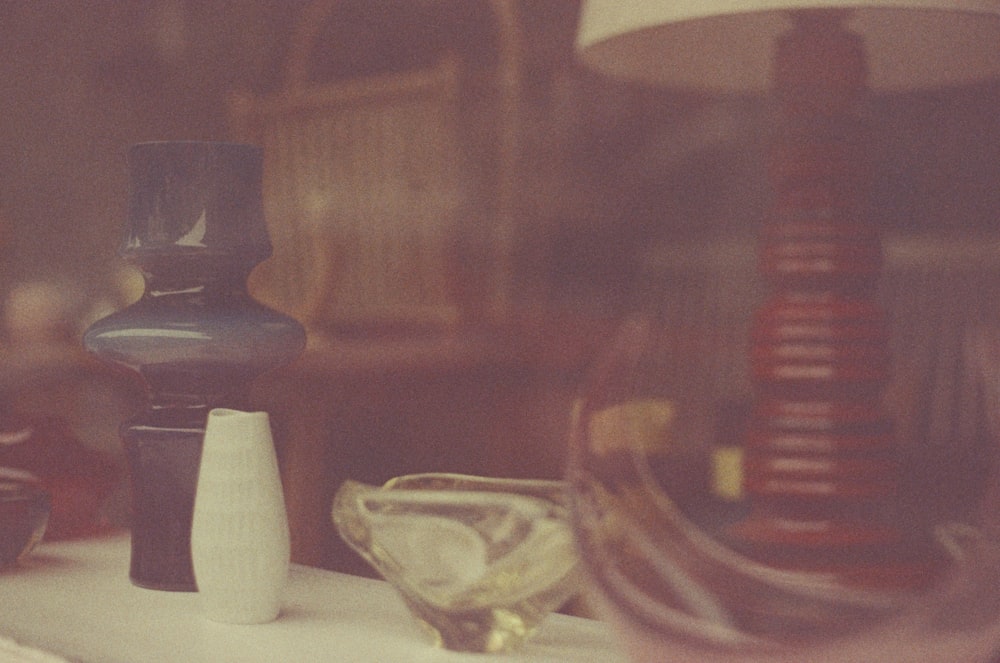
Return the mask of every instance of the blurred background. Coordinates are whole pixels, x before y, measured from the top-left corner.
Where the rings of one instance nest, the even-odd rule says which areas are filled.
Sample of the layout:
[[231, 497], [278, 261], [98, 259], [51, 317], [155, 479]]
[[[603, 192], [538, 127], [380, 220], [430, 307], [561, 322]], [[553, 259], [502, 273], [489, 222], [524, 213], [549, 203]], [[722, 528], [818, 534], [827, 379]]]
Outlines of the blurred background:
[[[517, 25], [504, 34], [490, 2], [346, 2], [320, 40], [309, 76], [329, 80], [368, 77], [386, 70], [419, 69], [450, 48], [465, 67], [480, 70], [497, 66], [501, 46], [515, 50], [517, 161], [511, 250], [517, 260], [515, 291], [520, 300], [555, 295], [578, 300], [621, 285], [638, 250], [674, 227], [699, 235], [746, 228], [767, 201], [757, 166], [768, 110], [749, 103], [718, 107], [596, 78], [573, 63], [572, 45], [577, 3], [521, 0], [508, 3]], [[87, 4], [44, 1], [4, 3], [0, 10], [0, 30], [5, 56], [0, 64], [0, 228], [3, 251], [1, 289], [6, 292], [22, 281], [48, 279], [70, 285], [82, 302], [99, 298], [112, 287], [126, 198], [125, 154], [130, 143], [153, 140], [223, 140], [235, 138], [230, 97], [241, 90], [265, 96], [283, 89], [289, 49], [307, 0], [246, 2], [165, 0], [109, 1]], [[876, 190], [880, 222], [890, 229], [910, 232], [993, 231], [1000, 202], [997, 88], [985, 87], [950, 94], [910, 96], [876, 104], [877, 138], [883, 163]], [[494, 115], [488, 124], [464, 128], [474, 136], [495, 136]]]
[[[406, 471], [447, 470], [500, 474], [560, 476], [571, 405], [587, 368], [608, 339], [617, 315], [633, 301], [670, 288], [677, 314], [714, 333], [700, 348], [720, 367], [711, 388], [715, 414], [692, 434], [704, 448], [737, 425], [751, 389], [746, 369], [746, 323], [761, 294], [755, 275], [755, 225], [766, 212], [768, 192], [762, 165], [773, 110], [766, 101], [735, 98], [716, 102], [610, 81], [581, 68], [572, 55], [578, 3], [552, 0], [346, 0], [342, 2], [198, 0], [0, 2], [0, 284], [9, 350], [47, 328], [72, 344], [92, 319], [125, 304], [141, 290], [117, 258], [127, 194], [127, 146], [153, 140], [247, 140], [265, 146], [265, 202], [276, 255], [253, 275], [254, 294], [306, 322], [314, 343], [303, 363], [260, 387], [259, 401], [276, 415], [287, 485], [306, 486], [290, 498], [297, 559], [344, 569], [327, 517], [330, 493], [344, 477], [378, 481]], [[960, 414], [961, 340], [947, 332], [956, 316], [989, 318], [988, 294], [1000, 287], [1000, 85], [873, 99], [866, 107], [875, 161], [874, 220], [886, 233], [887, 275], [883, 296], [906, 353], [887, 398], [901, 417], [904, 436], [935, 448], [943, 464], [920, 461], [915, 491], [975, 462], [953, 440]], [[135, 401], [127, 394], [105, 410], [103, 425], [75, 425], [91, 443], [118, 454], [113, 429]], [[412, 107], [398, 101], [415, 96], [427, 101]]]

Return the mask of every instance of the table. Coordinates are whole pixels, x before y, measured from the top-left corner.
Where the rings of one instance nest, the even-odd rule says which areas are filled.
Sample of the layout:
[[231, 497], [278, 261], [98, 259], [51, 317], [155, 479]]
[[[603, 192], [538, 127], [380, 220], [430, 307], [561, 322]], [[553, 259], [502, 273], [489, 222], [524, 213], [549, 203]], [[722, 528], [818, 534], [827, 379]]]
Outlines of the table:
[[551, 615], [521, 651], [509, 655], [453, 653], [432, 648], [388, 583], [299, 565], [292, 565], [282, 613], [273, 623], [253, 626], [222, 625], [208, 621], [201, 615], [197, 594], [154, 591], [135, 587], [128, 580], [129, 534], [117, 533], [104, 537], [40, 545], [22, 565], [0, 573], [0, 637], [82, 663], [240, 662], [245, 663], [292, 661], [303, 663], [318, 661], [344, 663], [561, 663], [577, 662], [625, 663], [606, 625], [598, 621], [558, 614]]

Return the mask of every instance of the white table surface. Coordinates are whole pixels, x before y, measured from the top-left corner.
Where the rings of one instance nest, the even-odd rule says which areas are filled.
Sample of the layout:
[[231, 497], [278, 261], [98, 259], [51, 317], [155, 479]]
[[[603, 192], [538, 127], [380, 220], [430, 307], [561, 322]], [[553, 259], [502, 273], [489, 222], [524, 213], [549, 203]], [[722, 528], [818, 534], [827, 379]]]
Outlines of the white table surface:
[[[117, 534], [106, 537], [41, 545], [22, 566], [0, 572], [0, 640], [43, 650], [80, 663], [238, 662], [435, 663], [545, 663], [552, 662], [625, 663], [606, 625], [597, 621], [557, 614], [550, 615], [532, 639], [518, 652], [511, 654], [471, 654], [443, 651], [432, 647], [388, 583], [293, 564], [281, 616], [272, 623], [253, 626], [236, 626], [213, 623], [201, 616], [197, 594], [153, 591], [136, 587], [128, 581], [129, 535]], [[0, 646], [0, 662], [43, 659], [4, 657], [4, 648]]]

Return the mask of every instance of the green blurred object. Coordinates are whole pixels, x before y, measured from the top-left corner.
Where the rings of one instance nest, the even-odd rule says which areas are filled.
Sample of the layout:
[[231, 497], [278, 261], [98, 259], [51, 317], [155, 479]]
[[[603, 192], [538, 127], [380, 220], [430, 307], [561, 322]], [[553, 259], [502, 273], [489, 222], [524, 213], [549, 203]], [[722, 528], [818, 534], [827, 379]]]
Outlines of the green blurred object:
[[12, 468], [0, 467], [0, 569], [12, 566], [25, 558], [42, 538], [45, 532], [50, 511], [50, 499], [48, 493], [34, 476], [27, 472]]

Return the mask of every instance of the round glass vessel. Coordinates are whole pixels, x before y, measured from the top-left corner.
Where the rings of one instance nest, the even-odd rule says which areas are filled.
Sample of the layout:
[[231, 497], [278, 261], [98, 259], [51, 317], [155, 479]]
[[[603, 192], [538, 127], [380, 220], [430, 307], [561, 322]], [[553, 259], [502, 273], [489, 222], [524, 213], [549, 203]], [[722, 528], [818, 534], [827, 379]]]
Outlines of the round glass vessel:
[[[652, 194], [637, 186], [630, 210], [651, 210], [621, 331], [599, 361], [575, 414], [569, 474], [576, 532], [598, 601], [636, 662], [717, 662], [992, 661], [1000, 647], [1000, 602], [996, 454], [998, 323], [990, 311], [1000, 288], [1000, 264], [983, 245], [996, 240], [996, 224], [958, 204], [996, 206], [960, 184], [980, 168], [957, 175], [942, 167], [944, 153], [964, 164], [981, 157], [995, 171], [996, 149], [980, 139], [957, 146], [957, 136], [975, 134], [977, 105], [995, 106], [997, 10], [981, 3], [893, 2], [840, 3], [792, 1], [755, 3], [636, 3], [628, 8], [587, 2], [579, 44], [584, 59], [606, 73], [693, 94], [692, 116], [662, 129], [660, 153], [693, 148], [661, 173], [653, 173], [655, 153], [645, 155], [632, 179], [659, 182]], [[916, 129], [928, 111], [913, 98], [936, 104], [957, 100], [947, 134]], [[927, 55], [932, 43], [963, 59], [959, 67]], [[657, 145], [657, 140], [632, 137], [628, 145]], [[727, 97], [713, 106], [704, 99], [715, 92]], [[909, 21], [926, 22], [923, 30], [907, 29]], [[921, 36], [906, 47], [894, 39]], [[912, 160], [925, 147], [936, 155]], [[892, 98], [902, 87], [915, 97]]]
[[[855, 421], [839, 418], [835, 404], [812, 402], [818, 412], [788, 410], [780, 422], [759, 402], [743, 408], [710, 397], [722, 376], [716, 354], [691, 352], [691, 346], [709, 343], [704, 336], [689, 337], [666, 312], [643, 311], [629, 318], [597, 367], [574, 414], [569, 475], [575, 529], [596, 607], [616, 626], [631, 657], [637, 662], [846, 662], [869, 660], [992, 661], [1000, 642], [1000, 523], [993, 432], [986, 415], [980, 436], [953, 439], [953, 451], [973, 458], [943, 460], [927, 438], [898, 440], [892, 452], [851, 446], [869, 433]], [[972, 382], [981, 388], [976, 402], [987, 411], [998, 405], [1000, 342], [982, 329], [962, 334]], [[795, 430], [779, 426], [796, 422], [805, 426]], [[901, 437], [908, 429], [899, 424], [892, 429]]]

